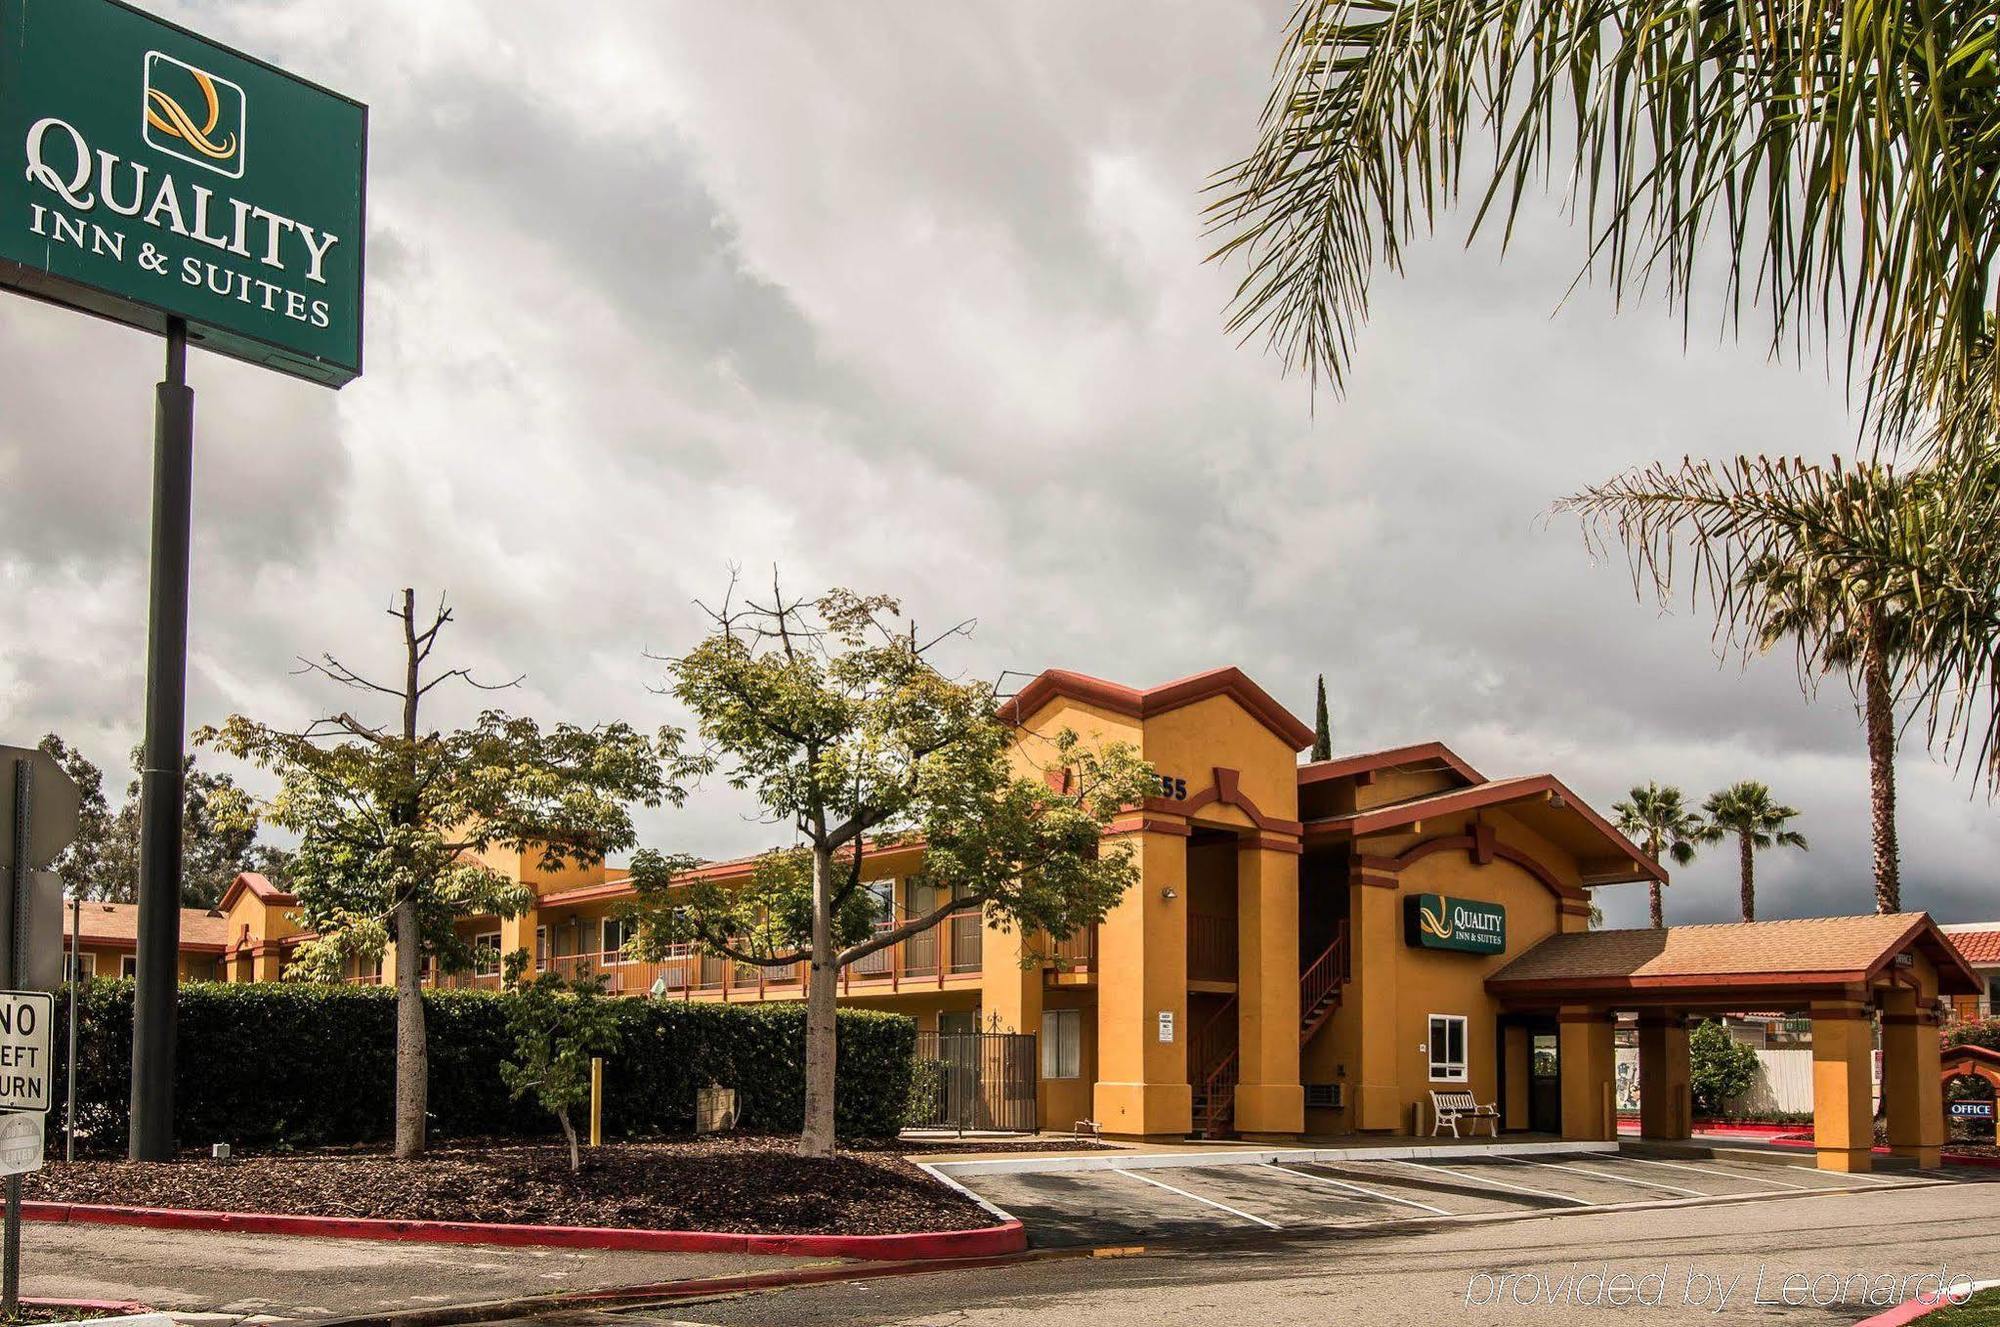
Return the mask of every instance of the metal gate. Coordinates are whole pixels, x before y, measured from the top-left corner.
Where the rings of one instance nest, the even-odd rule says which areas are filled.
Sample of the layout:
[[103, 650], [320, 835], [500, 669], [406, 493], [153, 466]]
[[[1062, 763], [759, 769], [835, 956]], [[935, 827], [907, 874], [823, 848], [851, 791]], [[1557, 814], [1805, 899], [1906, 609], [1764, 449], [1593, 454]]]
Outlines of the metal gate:
[[1036, 1036], [1022, 1033], [952, 1033], [918, 1032], [908, 1125], [917, 1128], [941, 1128], [968, 1131], [1038, 1132]]

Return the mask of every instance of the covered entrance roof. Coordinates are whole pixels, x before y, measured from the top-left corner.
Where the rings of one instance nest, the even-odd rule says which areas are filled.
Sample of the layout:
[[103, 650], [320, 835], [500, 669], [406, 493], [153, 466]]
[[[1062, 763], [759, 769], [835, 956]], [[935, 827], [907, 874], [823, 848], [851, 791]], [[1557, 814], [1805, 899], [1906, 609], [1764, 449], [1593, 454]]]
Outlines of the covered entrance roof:
[[1940, 994], [1977, 992], [1978, 978], [1926, 913], [1904, 913], [1557, 934], [1545, 939], [1486, 979], [1487, 991], [1516, 1006], [1583, 1004], [1624, 1009], [1648, 1007], [1740, 1007], [1855, 998], [1871, 986], [1895, 984], [1901, 956], [1921, 954], [1935, 971]]

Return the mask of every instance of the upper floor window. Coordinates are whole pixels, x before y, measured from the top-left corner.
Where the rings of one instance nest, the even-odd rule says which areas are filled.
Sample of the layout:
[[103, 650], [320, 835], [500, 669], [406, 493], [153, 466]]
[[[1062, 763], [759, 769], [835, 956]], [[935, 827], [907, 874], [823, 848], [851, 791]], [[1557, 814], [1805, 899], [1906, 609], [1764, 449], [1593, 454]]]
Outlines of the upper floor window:
[[1462, 1082], [1467, 1080], [1466, 1032], [1467, 1020], [1464, 1016], [1446, 1015], [1431, 1015], [1429, 1019], [1428, 1044], [1429, 1076], [1431, 1081]]
[[605, 962], [626, 962], [625, 950], [634, 938], [634, 929], [628, 919], [620, 917], [606, 917], [601, 924], [601, 952]]

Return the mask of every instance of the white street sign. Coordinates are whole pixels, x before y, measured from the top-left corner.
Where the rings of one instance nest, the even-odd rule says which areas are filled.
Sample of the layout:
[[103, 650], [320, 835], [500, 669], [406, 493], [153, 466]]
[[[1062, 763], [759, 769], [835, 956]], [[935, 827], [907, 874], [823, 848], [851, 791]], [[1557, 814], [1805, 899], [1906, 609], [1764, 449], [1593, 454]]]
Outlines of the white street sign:
[[1157, 1016], [1158, 1026], [1158, 1040], [1162, 1043], [1172, 1043], [1175, 1039], [1175, 1016], [1174, 1011], [1168, 1010], [1159, 1011]]
[[45, 992], [0, 991], [0, 1110], [47, 1113], [51, 1106], [53, 996]]
[[27, 1113], [0, 1114], [0, 1175], [21, 1174], [41, 1169], [44, 1161], [45, 1117], [39, 1114]]

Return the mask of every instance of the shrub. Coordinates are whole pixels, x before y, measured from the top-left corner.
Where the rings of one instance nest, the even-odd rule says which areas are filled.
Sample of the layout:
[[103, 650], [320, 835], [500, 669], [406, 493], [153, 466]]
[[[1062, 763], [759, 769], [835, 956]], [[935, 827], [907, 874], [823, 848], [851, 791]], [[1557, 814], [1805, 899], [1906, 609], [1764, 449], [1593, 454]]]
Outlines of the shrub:
[[[222, 1141], [245, 1147], [301, 1147], [381, 1141], [391, 1136], [395, 993], [387, 988], [254, 983], [183, 985], [179, 991], [175, 1134], [190, 1146]], [[804, 1010], [799, 1004], [742, 1005], [621, 999], [613, 1003], [620, 1050], [606, 1065], [605, 1125], [608, 1135], [629, 1137], [692, 1132], [695, 1090], [712, 1082], [737, 1089], [742, 1128], [794, 1132], [803, 1124]], [[440, 1136], [547, 1136], [555, 1121], [530, 1100], [514, 1100], [497, 1067], [516, 1050], [506, 1022], [511, 996], [476, 991], [426, 991], [432, 1124]], [[889, 1137], [898, 1130], [909, 1091], [916, 1026], [907, 1016], [844, 1009], [839, 1016], [838, 1128], [845, 1138]], [[133, 987], [129, 980], [85, 982], [79, 994], [78, 1130], [92, 1150], [123, 1150], [127, 1137]], [[63, 1118], [66, 1065], [66, 996], [57, 996], [55, 1129]]]
[[1752, 1048], [1731, 1038], [1721, 1024], [1705, 1019], [1693, 1027], [1689, 1035], [1691, 1092], [1697, 1114], [1713, 1116], [1722, 1114], [1729, 1102], [1745, 1093], [1755, 1080], [1759, 1062]]
[[572, 1173], [580, 1169], [578, 1137], [570, 1112], [590, 1102], [593, 1059], [615, 1052], [620, 1026], [604, 997], [604, 978], [597, 976], [572, 982], [551, 971], [511, 992], [507, 1001], [509, 1034], [514, 1043], [514, 1058], [500, 1063], [500, 1074], [515, 1100], [531, 1095], [558, 1121], [568, 1146]]
[[1969, 1020], [1957, 1023], [1947, 1029], [1944, 1038], [1944, 1045], [1947, 1049], [1963, 1045], [1971, 1045], [2000, 1051], [2000, 1016], [1983, 1019]]

